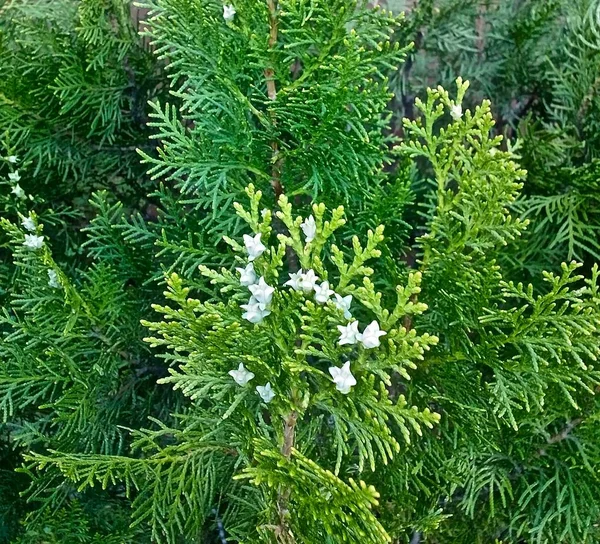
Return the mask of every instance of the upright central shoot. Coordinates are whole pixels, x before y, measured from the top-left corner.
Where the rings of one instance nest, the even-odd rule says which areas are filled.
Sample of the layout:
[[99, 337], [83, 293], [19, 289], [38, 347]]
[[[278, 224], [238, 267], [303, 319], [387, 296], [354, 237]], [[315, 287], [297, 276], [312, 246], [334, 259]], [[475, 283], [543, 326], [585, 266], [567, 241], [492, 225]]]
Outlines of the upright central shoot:
[[[334, 533], [350, 541], [386, 542], [389, 538], [371, 510], [378, 493], [371, 487], [351, 480], [368, 466], [374, 472], [378, 456], [385, 464], [400, 448], [399, 437], [408, 442], [411, 429], [418, 433], [438, 420], [437, 414], [408, 407], [392, 374], [409, 379], [408, 372], [437, 339], [399, 326], [405, 316], [422, 312], [427, 306], [412, 301], [419, 290], [420, 274], [410, 275], [406, 286], [396, 288], [397, 299], [388, 310], [370, 277], [373, 273], [366, 261], [380, 256], [383, 227], [370, 231], [364, 248], [356, 236], [345, 250], [332, 243], [337, 230], [346, 223], [342, 206], [327, 218], [324, 204], [316, 205], [303, 216], [293, 217], [289, 197], [305, 208], [307, 201], [299, 195], [322, 196], [346, 203], [351, 215], [364, 207], [364, 191], [373, 193], [384, 178], [382, 169], [389, 160], [384, 132], [386, 104], [390, 97], [384, 72], [401, 61], [404, 51], [389, 42], [399, 20], [362, 2], [346, 0], [323, 1], [269, 0], [223, 4], [221, 21], [212, 2], [203, 2], [202, 47], [207, 53], [180, 90], [189, 138], [188, 155], [196, 165], [182, 167], [182, 139], [171, 131], [161, 132], [164, 143], [159, 160], [146, 157], [160, 174], [169, 173], [200, 207], [214, 206], [229, 185], [234, 193], [246, 186], [251, 209], [236, 204], [237, 213], [252, 229], [241, 240], [225, 239], [237, 254], [237, 275], [225, 268], [218, 272], [201, 265], [200, 270], [222, 291], [209, 303], [188, 298], [188, 290], [177, 275], [170, 276], [168, 297], [180, 304], [181, 310], [157, 307], [167, 321], [148, 325], [158, 335], [149, 342], [174, 348], [177, 354], [167, 382], [186, 393], [211, 422], [210, 436], [221, 432], [225, 443], [234, 444], [236, 477], [249, 480], [262, 490], [261, 535], [281, 542], [320, 541]], [[174, 37], [177, 19], [170, 1], [157, 2], [151, 23], [158, 35]], [[198, 52], [164, 43], [176, 72], [198, 61]], [[255, 186], [264, 189], [267, 205], [278, 204], [275, 217], [258, 203], [263, 195]], [[169, 114], [157, 107], [160, 128], [170, 127]], [[188, 17], [188, 10], [175, 2], [178, 17]]]

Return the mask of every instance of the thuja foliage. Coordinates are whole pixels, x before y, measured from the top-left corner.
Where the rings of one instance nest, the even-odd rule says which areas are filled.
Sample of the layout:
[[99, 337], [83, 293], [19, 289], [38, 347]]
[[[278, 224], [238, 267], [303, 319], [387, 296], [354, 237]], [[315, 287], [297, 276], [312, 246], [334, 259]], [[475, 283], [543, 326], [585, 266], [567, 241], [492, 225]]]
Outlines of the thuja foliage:
[[[0, 488], [0, 515], [12, 521], [2, 538], [17, 542], [277, 542], [281, 543], [390, 542], [594, 542], [598, 541], [600, 444], [596, 433], [600, 312], [599, 272], [588, 251], [585, 269], [570, 259], [568, 245], [556, 244], [546, 256], [535, 248], [544, 227], [518, 207], [532, 189], [517, 148], [494, 119], [490, 103], [461, 79], [421, 92], [400, 131], [389, 131], [389, 74], [407, 53], [407, 39], [423, 22], [398, 18], [354, 0], [211, 1], [156, 0], [149, 4], [146, 37], [169, 77], [170, 96], [152, 102], [149, 120], [158, 148], [139, 150], [155, 184], [156, 214], [135, 213], [102, 190], [90, 198], [95, 217], [85, 225], [85, 242], [75, 258], [60, 250], [66, 235], [54, 229], [42, 203], [10, 192], [28, 144], [4, 153], [6, 215], [1, 224], [13, 264], [1, 320], [0, 395], [3, 484]], [[89, 0], [75, 5], [97, 10], [105, 3]], [[17, 528], [15, 512], [27, 512]], [[518, 282], [527, 272], [533, 284]]]
[[[401, 327], [402, 317], [422, 312], [426, 305], [409, 300], [419, 289], [420, 275], [410, 275], [406, 285], [396, 287], [397, 301], [387, 309], [369, 277], [368, 260], [378, 257], [382, 228], [369, 232], [365, 247], [355, 237], [350, 259], [329, 240], [344, 223], [342, 207], [336, 209], [327, 221], [324, 205], [314, 205], [315, 237], [305, 244], [300, 229], [302, 218], [294, 218], [286, 196], [280, 196], [277, 217], [287, 228], [269, 250], [259, 241], [258, 255], [248, 269], [248, 257], [254, 257], [254, 239], [248, 236], [247, 251], [234, 240], [228, 240], [239, 254], [243, 281], [226, 268], [216, 271], [203, 267], [201, 271], [219, 290], [204, 302], [190, 297], [190, 290], [176, 273], [169, 277], [166, 296], [171, 306], [155, 306], [165, 321], [146, 324], [155, 335], [146, 340], [154, 347], [165, 346], [165, 359], [171, 363], [170, 376], [160, 381], [182, 391], [192, 405], [179, 418], [184, 427], [175, 430], [161, 425], [158, 431], [141, 433], [136, 446], [145, 449], [144, 459], [82, 457], [34, 458], [39, 467], [54, 462], [63, 474], [84, 485], [123, 479], [128, 490], [139, 489], [133, 505], [135, 519], [151, 518], [153, 537], [174, 540], [181, 529], [191, 536], [199, 532], [215, 504], [223, 504], [223, 519], [232, 537], [244, 541], [318, 542], [334, 536], [341, 541], [385, 542], [390, 539], [372, 511], [378, 497], [376, 490], [358, 478], [367, 466], [372, 472], [379, 463], [387, 463], [411, 437], [437, 422], [439, 415], [407, 404], [403, 395], [390, 396], [391, 376], [397, 373], [405, 377], [438, 338]], [[270, 211], [259, 216], [260, 193], [250, 186], [251, 211], [237, 208], [254, 233], [267, 244], [273, 233]], [[286, 256], [294, 255], [305, 272], [292, 273], [285, 284], [280, 279]], [[349, 321], [351, 310], [368, 321], [375, 318], [357, 340], [357, 321]], [[175, 441], [163, 445], [161, 438], [171, 434]]]
[[147, 133], [145, 129], [146, 101], [152, 96], [156, 81], [155, 61], [139, 37], [130, 13], [130, 3], [123, 0], [59, 0], [3, 1], [0, 41], [2, 80], [0, 84], [0, 119], [5, 144], [19, 157], [25, 191], [60, 200], [88, 198], [94, 187], [109, 187], [119, 193], [121, 198], [131, 197], [143, 174], [136, 158], [135, 147], [147, 145]]
[[[120, 242], [109, 226], [132, 207], [140, 207], [146, 217], [148, 182], [135, 148], [148, 146], [147, 98], [161, 94], [161, 68], [138, 34], [129, 1], [22, 1], [0, 2], [0, 214], [3, 228], [0, 235], [1, 365], [0, 454], [0, 542], [14, 542], [20, 532], [24, 542], [85, 540], [125, 542], [129, 532], [127, 511], [118, 512], [120, 494], [96, 502], [94, 496], [76, 497], [64, 485], [49, 478], [42, 484], [54, 494], [56, 510], [38, 511], [22, 532], [18, 524], [35, 507], [20, 494], [28, 487], [29, 477], [14, 473], [26, 449], [52, 447], [70, 450], [116, 452], [123, 449], [127, 434], [118, 425], [141, 424], [151, 410], [160, 413], [168, 399], [157, 400], [149, 376], [162, 375], [141, 341], [140, 319], [159, 290], [143, 284], [152, 270], [147, 261]], [[89, 228], [89, 248], [81, 249], [86, 239], [81, 227]], [[87, 203], [93, 191], [106, 187], [110, 193], [100, 193]], [[115, 204], [108, 194], [116, 194], [125, 204]]]
[[[148, 146], [147, 99], [161, 94], [161, 68], [137, 32], [129, 2], [122, 0], [25, 0], [13, 0], [0, 2], [0, 154], [1, 187], [0, 204], [2, 216], [17, 223], [33, 206], [45, 226], [46, 234], [61, 240], [55, 247], [55, 256], [67, 266], [81, 265], [81, 229], [95, 212], [87, 201], [95, 190], [107, 189], [121, 200], [127, 208], [145, 208], [149, 186], [135, 149]], [[4, 296], [16, 272], [7, 253], [0, 250], [0, 296]], [[0, 242], [3, 246], [9, 241], [3, 237]]]
[[539, 218], [528, 232], [526, 244], [517, 255], [518, 265], [536, 274], [551, 261], [556, 269], [565, 256], [585, 261], [588, 266], [600, 257], [598, 202], [599, 119], [598, 78], [600, 67], [600, 8], [596, 0], [529, 0], [521, 2], [490, 2], [478, 0], [425, 0], [416, 3], [409, 12], [410, 30], [407, 34], [415, 40], [415, 48], [409, 61], [393, 80], [399, 94], [395, 107], [404, 115], [412, 115], [412, 98], [431, 85], [447, 85], [458, 76], [466, 77], [473, 83], [471, 104], [485, 97], [493, 101], [497, 121], [496, 132], [519, 138], [522, 163], [529, 173], [523, 196], [514, 206], [515, 212], [522, 217]]

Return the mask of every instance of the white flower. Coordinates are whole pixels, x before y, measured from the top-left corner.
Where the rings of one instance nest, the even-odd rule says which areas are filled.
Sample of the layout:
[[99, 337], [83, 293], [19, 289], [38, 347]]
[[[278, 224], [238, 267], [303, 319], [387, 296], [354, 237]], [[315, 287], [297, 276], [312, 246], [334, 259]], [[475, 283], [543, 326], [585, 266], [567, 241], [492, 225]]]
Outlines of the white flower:
[[311, 214], [301, 225], [301, 228], [304, 233], [307, 244], [308, 243], [315, 239], [316, 233], [316, 223], [314, 218]]
[[460, 104], [456, 104], [450, 107], [450, 114], [452, 118], [456, 121], [460, 120], [462, 116], [462, 107]]
[[253, 297], [251, 297], [249, 303], [245, 305], [241, 305], [241, 308], [246, 310], [241, 317], [255, 324], [262, 322], [264, 318], [271, 314], [270, 310], [263, 308], [261, 308], [261, 304]]
[[269, 285], [265, 282], [264, 277], [261, 277], [257, 284], [251, 285], [249, 287], [250, 292], [252, 293], [253, 297], [259, 304], [261, 310], [266, 310], [270, 304], [272, 300], [273, 293], [275, 292], [275, 288]]
[[26, 234], [24, 244], [25, 246], [31, 249], [39, 249], [43, 246], [44, 242], [44, 236], [40, 236], [28, 234]]
[[223, 8], [223, 17], [225, 21], [229, 22], [233, 20], [236, 13], [236, 12], [235, 8], [231, 5], [224, 5]]
[[330, 296], [334, 294], [334, 291], [329, 288], [329, 281], [325, 281], [318, 285], [314, 285], [315, 296], [315, 300], [320, 303], [325, 303], [329, 300]]
[[48, 269], [48, 274], [49, 278], [48, 285], [53, 288], [59, 288], [60, 284], [58, 280], [58, 275], [56, 271], [52, 269]]
[[344, 312], [344, 318], [350, 319], [352, 316], [350, 312], [350, 308], [352, 300], [352, 295], [348, 295], [343, 297], [335, 292], [335, 304], [338, 308]]
[[240, 274], [240, 284], [243, 286], [249, 286], [253, 285], [256, 281], [256, 275], [253, 263], [249, 263], [245, 268], [235, 268]]
[[21, 179], [21, 177], [18, 171], [16, 171], [8, 174], [8, 177], [10, 181], [17, 182]]
[[354, 321], [345, 326], [339, 325], [337, 327], [340, 333], [339, 345], [355, 344], [361, 340], [361, 335], [358, 329], [359, 321]]
[[299, 290], [301, 289], [300, 285], [302, 278], [304, 275], [302, 268], [296, 273], [290, 273], [289, 276], [290, 279], [286, 282], [285, 281], [284, 285], [289, 286], [293, 289], [295, 290]]
[[275, 396], [275, 394], [272, 388], [270, 383], [268, 383], [264, 386], [256, 386], [256, 390], [261, 398], [262, 398], [263, 402], [267, 404], [271, 402]]
[[229, 371], [228, 373], [234, 380], [239, 386], [244, 386], [250, 381], [254, 378], [255, 374], [245, 369], [244, 364], [240, 362], [238, 369]]
[[21, 188], [19, 184], [17, 183], [11, 190], [11, 191], [16, 197], [20, 199], [24, 199], [26, 198], [25, 191]]
[[261, 239], [261, 233], [257, 233], [254, 237], [244, 234], [243, 238], [246, 249], [248, 253], [248, 257], [249, 261], [253, 261], [261, 255], [267, 248], [262, 244]]
[[7, 161], [10, 163], [15, 164], [18, 160], [17, 156], [11, 155], [7, 157]]
[[36, 225], [32, 217], [27, 217], [23, 219], [21, 223], [23, 227], [27, 230], [31, 232], [35, 232], [36, 230]]
[[306, 273], [302, 275], [299, 282], [299, 286], [301, 290], [307, 293], [313, 291], [317, 282], [319, 278], [315, 275], [314, 271], [311, 269], [306, 272]]
[[380, 342], [379, 338], [387, 334], [385, 331], [380, 330], [378, 322], [374, 320], [366, 327], [361, 336], [359, 340], [363, 345], [367, 349], [375, 348], [380, 346]]
[[352, 374], [350, 368], [350, 362], [347, 360], [341, 368], [337, 367], [330, 367], [329, 370], [334, 382], [336, 385], [336, 389], [343, 394], [348, 394], [352, 386], [356, 385], [357, 382], [355, 378]]

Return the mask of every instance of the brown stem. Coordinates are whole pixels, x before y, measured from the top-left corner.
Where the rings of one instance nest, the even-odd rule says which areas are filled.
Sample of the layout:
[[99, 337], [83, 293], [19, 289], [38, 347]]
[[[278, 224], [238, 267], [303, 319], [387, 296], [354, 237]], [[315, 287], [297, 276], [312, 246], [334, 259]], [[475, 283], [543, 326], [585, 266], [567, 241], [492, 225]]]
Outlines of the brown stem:
[[[290, 488], [280, 488], [278, 492], [277, 502], [277, 506], [279, 517], [279, 524], [273, 528], [279, 542], [283, 544], [295, 544], [296, 541], [288, 522], [289, 516], [289, 512], [288, 505], [291, 493]], [[280, 450], [282, 455], [289, 460], [291, 456], [295, 441], [295, 431], [298, 415], [296, 411], [292, 411], [284, 420], [283, 443]]]
[[[267, 0], [269, 11], [269, 23], [270, 27], [269, 44], [269, 48], [273, 48], [277, 45], [278, 33], [277, 6], [277, 0]], [[265, 69], [265, 73], [268, 95], [271, 100], [275, 100], [277, 97], [277, 91], [274, 76], [274, 69], [270, 67]]]
[[295, 430], [298, 414], [294, 410], [284, 421], [284, 441], [281, 450], [282, 455], [288, 459], [291, 457], [292, 449], [294, 447], [295, 439]]
[[560, 432], [554, 435], [547, 440], [548, 444], [552, 444], [560, 442], [566, 439], [574, 428], [580, 424], [583, 421], [582, 418], [575, 418], [568, 423]]
[[[288, 505], [291, 493], [291, 489], [282, 487], [278, 490], [277, 503], [279, 518], [279, 524], [273, 528], [278, 541], [284, 544], [295, 544], [295, 538], [288, 523], [289, 515]], [[289, 460], [291, 456], [295, 441], [295, 431], [298, 415], [296, 411], [292, 411], [284, 420], [283, 443], [280, 450], [282, 455]], [[274, 139], [271, 143], [273, 167], [272, 165], [271, 184], [277, 200], [283, 193], [283, 187], [281, 181], [281, 172], [283, 159], [279, 157], [279, 146], [278, 141]], [[269, 39], [269, 48], [272, 49], [276, 46], [278, 37], [277, 0], [267, 0], [269, 12], [269, 24], [270, 28]], [[277, 98], [277, 89], [275, 81], [274, 67], [267, 67], [264, 71], [269, 99], [274, 102]], [[272, 115], [272, 124], [276, 126], [276, 118]]]
[[[281, 183], [281, 176], [282, 160], [279, 156], [279, 146], [277, 141], [273, 140], [271, 143], [273, 167], [272, 165], [271, 185], [275, 194], [276, 201], [280, 197], [283, 192], [283, 187]], [[269, 48], [273, 49], [276, 45], [278, 37], [277, 0], [267, 0], [269, 12], [269, 24], [270, 28], [269, 41]], [[275, 101], [277, 97], [277, 89], [275, 81], [274, 67], [267, 67], [264, 71], [267, 87], [267, 93], [270, 100]], [[273, 125], [276, 125], [276, 119], [272, 116]]]

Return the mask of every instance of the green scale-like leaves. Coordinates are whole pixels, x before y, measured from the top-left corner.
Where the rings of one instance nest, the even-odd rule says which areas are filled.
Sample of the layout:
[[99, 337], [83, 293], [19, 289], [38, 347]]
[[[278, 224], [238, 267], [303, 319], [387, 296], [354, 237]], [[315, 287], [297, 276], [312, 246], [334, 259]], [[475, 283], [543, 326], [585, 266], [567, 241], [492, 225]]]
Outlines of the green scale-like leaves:
[[[378, 254], [377, 245], [383, 241], [382, 229], [370, 233], [365, 247], [355, 238], [353, 248], [354, 257], [349, 262], [340, 250], [331, 246], [331, 260], [322, 258], [333, 234], [344, 224], [342, 207], [325, 220], [325, 206], [315, 204], [316, 234], [313, 241], [305, 242], [299, 228], [302, 218], [294, 218], [288, 200], [281, 196], [276, 216], [290, 230], [253, 262], [257, 274], [277, 286], [264, 321], [255, 325], [244, 318], [240, 304], [246, 303], [250, 293], [227, 268], [218, 273], [202, 266], [200, 271], [219, 287], [214, 300], [190, 299], [190, 290], [178, 275], [169, 276], [167, 298], [173, 306], [155, 306], [165, 321], [146, 324], [155, 335], [148, 339], [152, 346], [167, 350], [162, 356], [170, 363], [170, 376], [160, 381], [181, 391], [191, 403], [185, 429], [146, 434], [157, 442], [142, 446], [151, 456], [144, 460], [89, 456], [32, 457], [37, 467], [54, 466], [84, 488], [98, 481], [105, 486], [119, 478], [142, 493], [133, 503], [136, 524], [150, 516], [154, 538], [172, 540], [175, 526], [187, 532], [202, 523], [214, 498], [206, 486], [221, 494], [228, 487], [236, 495], [246, 493], [240, 483], [229, 479], [234, 472], [258, 485], [267, 481], [262, 497], [264, 511], [255, 519], [256, 535], [267, 540], [287, 530], [301, 542], [314, 542], [335, 533], [350, 543], [360, 536], [371, 542], [388, 542], [389, 538], [370, 510], [377, 494], [364, 484], [343, 483], [345, 473], [361, 473], [367, 465], [374, 472], [378, 462], [388, 463], [412, 437], [438, 421], [438, 414], [409, 405], [404, 397], [390, 390], [393, 374], [409, 380], [409, 373], [438, 339], [397, 325], [404, 316], [422, 313], [427, 306], [409, 299], [419, 291], [420, 275], [411, 275], [407, 286], [397, 287], [397, 304], [389, 311], [383, 307], [381, 296], [368, 278], [373, 272], [365, 263]], [[331, 287], [346, 295], [353, 294], [359, 315], [378, 318], [388, 328], [379, 348], [367, 349], [360, 344], [340, 347], [338, 325], [347, 324], [342, 311], [331, 301], [325, 304], [312, 300], [314, 296], [280, 284], [286, 248], [298, 248], [297, 261], [329, 278]], [[193, 512], [183, 503], [180, 517], [146, 491], [150, 481], [161, 497], [161, 488], [177, 503], [183, 498], [177, 482], [184, 482], [191, 450], [202, 456], [197, 468], [208, 472]], [[267, 241], [273, 232], [271, 212], [259, 213], [261, 193], [249, 187], [250, 211], [238, 205], [238, 213]], [[336, 390], [328, 367], [341, 367], [347, 359], [358, 384], [345, 394]], [[254, 375], [248, 384], [239, 386], [229, 374], [241, 364]], [[275, 395], [270, 404], [264, 404], [254, 387], [269, 382]], [[246, 249], [236, 241], [229, 240], [243, 265]], [[167, 432], [175, 432], [175, 446], [160, 445]], [[320, 489], [321, 503], [305, 487], [308, 482]], [[298, 438], [295, 451], [286, 446], [290, 431]], [[281, 517], [281, 500], [285, 500], [289, 514]], [[271, 467], [278, 458], [285, 464], [275, 471]], [[338, 497], [325, 509], [331, 495]], [[197, 428], [190, 416], [198, 417]], [[226, 507], [235, 509], [235, 501]]]

